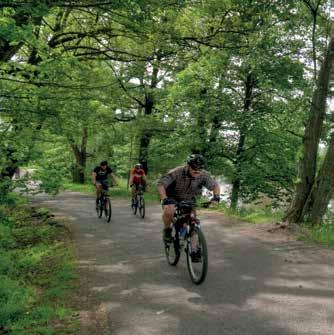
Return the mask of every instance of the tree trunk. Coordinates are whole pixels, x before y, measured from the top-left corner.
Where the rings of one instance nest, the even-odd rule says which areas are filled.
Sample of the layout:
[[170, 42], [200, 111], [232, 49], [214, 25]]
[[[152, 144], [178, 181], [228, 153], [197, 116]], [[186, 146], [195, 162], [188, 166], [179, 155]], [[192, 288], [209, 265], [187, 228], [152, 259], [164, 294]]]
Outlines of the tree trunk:
[[75, 158], [75, 162], [73, 166], [72, 171], [73, 182], [83, 184], [85, 183], [85, 173], [87, 158], [87, 151], [88, 131], [88, 127], [84, 127], [83, 130], [82, 135], [81, 146], [79, 147], [75, 142], [73, 138], [69, 136], [68, 138], [70, 143], [71, 148]]
[[[237, 208], [241, 186], [242, 163], [244, 158], [244, 149], [246, 138], [247, 125], [242, 124], [240, 128], [240, 132], [237, 150], [236, 153], [236, 158], [234, 163], [235, 169], [234, 178], [233, 176], [232, 184], [231, 201], [230, 208], [234, 210]], [[252, 103], [253, 95], [253, 90], [255, 86], [256, 82], [254, 77], [251, 72], [247, 74], [245, 81], [245, 93], [243, 110], [245, 114], [249, 113], [250, 108]]]
[[[148, 165], [149, 147], [151, 139], [153, 135], [153, 132], [151, 128], [144, 128], [140, 134], [139, 145], [139, 154], [138, 161], [141, 163], [146, 174], [148, 173]], [[158, 76], [159, 68], [157, 64], [154, 64], [151, 78], [151, 82], [149, 88], [149, 92], [145, 93], [144, 114], [146, 116], [150, 116], [153, 112], [153, 107], [155, 102], [152, 91], [157, 87], [158, 81]]]
[[332, 196], [334, 188], [334, 134], [332, 134], [328, 149], [325, 158], [313, 187], [303, 211], [303, 216], [313, 225], [320, 224], [322, 219], [325, 214], [328, 207], [329, 202]]
[[191, 148], [192, 153], [200, 154], [204, 156], [205, 158], [209, 159], [209, 155], [207, 139], [207, 126], [206, 117], [208, 104], [207, 99], [207, 89], [203, 87], [200, 91], [200, 98], [203, 104], [202, 106], [195, 115], [196, 119], [196, 130], [193, 135], [194, 135]]
[[236, 177], [235, 178], [234, 180], [233, 178], [232, 185], [231, 200], [230, 207], [233, 211], [236, 210], [238, 204], [240, 188], [241, 186], [241, 182], [240, 178]]
[[241, 180], [242, 164], [244, 148], [246, 138], [245, 134], [241, 133], [239, 139], [237, 151], [236, 156], [235, 167], [235, 171], [234, 176], [232, 181], [232, 185], [231, 200], [230, 208], [234, 210], [236, 209], [238, 204], [239, 196], [241, 185]]
[[334, 34], [332, 34], [325, 57], [320, 69], [316, 88], [313, 95], [309, 118], [308, 119], [305, 128], [303, 140], [303, 155], [300, 161], [299, 178], [300, 182], [296, 186], [295, 193], [290, 207], [285, 215], [284, 220], [290, 223], [301, 223], [303, 220], [304, 207], [312, 189], [315, 180], [316, 172], [317, 158], [319, 141], [321, 136], [326, 109], [327, 97], [329, 89], [330, 75], [334, 60]]
[[149, 129], [144, 129], [141, 134], [140, 139], [139, 158], [139, 163], [141, 163], [145, 172], [146, 175], [148, 172], [148, 156], [149, 146], [152, 136], [152, 131]]
[[18, 160], [15, 158], [16, 150], [11, 148], [6, 148], [4, 149], [6, 150], [2, 151], [5, 155], [6, 159], [6, 165], [0, 172], [0, 181], [6, 178], [12, 179], [18, 167]]

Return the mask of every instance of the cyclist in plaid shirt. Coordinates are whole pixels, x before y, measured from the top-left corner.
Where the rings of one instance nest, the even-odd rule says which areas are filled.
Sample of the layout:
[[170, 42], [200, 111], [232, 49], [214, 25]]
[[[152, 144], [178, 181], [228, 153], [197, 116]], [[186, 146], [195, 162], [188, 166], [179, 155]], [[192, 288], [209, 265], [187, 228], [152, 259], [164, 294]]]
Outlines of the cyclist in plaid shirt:
[[202, 186], [213, 192], [212, 202], [219, 202], [220, 198], [220, 189], [219, 185], [204, 169], [205, 161], [202, 155], [197, 154], [193, 154], [188, 157], [186, 165], [178, 167], [168, 172], [165, 176], [161, 177], [157, 184], [163, 209], [164, 237], [165, 241], [171, 241], [171, 231], [172, 233], [171, 225], [174, 214], [176, 210], [175, 203], [184, 200], [193, 200], [194, 198], [202, 193]]

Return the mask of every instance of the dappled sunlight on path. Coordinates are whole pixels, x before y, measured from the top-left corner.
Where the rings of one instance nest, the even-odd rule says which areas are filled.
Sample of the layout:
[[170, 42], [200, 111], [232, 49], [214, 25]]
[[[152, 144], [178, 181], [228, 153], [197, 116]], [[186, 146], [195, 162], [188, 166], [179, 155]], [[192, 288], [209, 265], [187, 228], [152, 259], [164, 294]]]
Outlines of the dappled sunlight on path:
[[201, 213], [204, 231], [207, 237], [209, 252], [209, 270], [207, 279], [201, 286], [192, 285], [187, 272], [185, 257], [181, 257], [180, 264], [176, 267], [169, 266], [164, 257], [161, 240], [160, 206], [149, 206], [145, 220], [133, 216], [126, 201], [113, 201], [113, 215], [110, 223], [96, 217], [93, 206], [93, 198], [73, 193], [58, 196], [45, 204], [57, 207], [60, 215], [68, 215], [78, 250], [78, 268], [81, 278], [81, 286], [77, 304], [81, 310], [82, 326], [80, 335], [104, 334], [129, 335], [177, 334], [188, 335], [207, 334], [286, 335], [291, 334], [320, 335], [332, 335], [334, 326], [334, 254], [310, 247], [304, 248], [303, 244], [283, 235], [270, 235], [251, 225], [229, 221], [214, 213]]

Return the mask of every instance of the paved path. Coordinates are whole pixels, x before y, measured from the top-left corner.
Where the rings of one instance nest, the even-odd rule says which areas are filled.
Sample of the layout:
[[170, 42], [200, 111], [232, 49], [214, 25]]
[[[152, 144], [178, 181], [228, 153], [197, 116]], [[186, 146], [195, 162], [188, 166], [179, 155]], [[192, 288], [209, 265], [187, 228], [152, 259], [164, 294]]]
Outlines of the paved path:
[[113, 202], [113, 215], [110, 224], [98, 218], [92, 206], [93, 197], [76, 193], [63, 193], [55, 198], [37, 197], [33, 199], [34, 204], [57, 208], [56, 214], [66, 216], [71, 225], [77, 249], [80, 280], [80, 295], [76, 303], [80, 311], [81, 325], [80, 335], [168, 335], [223, 335], [290, 335], [294, 334], [313, 335], [334, 335], [334, 252], [306, 245], [282, 233], [269, 234], [263, 227], [228, 221], [224, 216], [214, 213], [202, 213], [201, 217], [208, 244], [209, 254], [209, 271], [205, 282], [199, 286], [193, 285], [188, 275], [184, 255], [176, 268], [168, 265], [164, 256], [161, 241], [160, 205], [149, 206], [144, 220], [131, 214], [128, 202], [119, 200]]

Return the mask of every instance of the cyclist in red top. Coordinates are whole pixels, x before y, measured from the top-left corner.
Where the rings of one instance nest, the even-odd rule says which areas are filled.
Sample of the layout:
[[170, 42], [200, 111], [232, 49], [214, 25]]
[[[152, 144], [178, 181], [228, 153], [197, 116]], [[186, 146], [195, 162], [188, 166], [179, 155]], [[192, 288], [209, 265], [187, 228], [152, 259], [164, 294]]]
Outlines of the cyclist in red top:
[[130, 173], [130, 177], [129, 184], [132, 189], [132, 199], [134, 198], [135, 194], [138, 189], [140, 185], [145, 189], [146, 183], [146, 176], [141, 163], [137, 163], [131, 171]]

